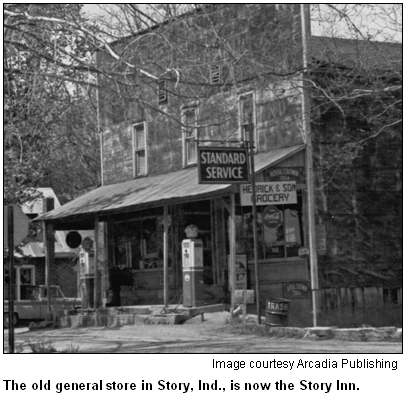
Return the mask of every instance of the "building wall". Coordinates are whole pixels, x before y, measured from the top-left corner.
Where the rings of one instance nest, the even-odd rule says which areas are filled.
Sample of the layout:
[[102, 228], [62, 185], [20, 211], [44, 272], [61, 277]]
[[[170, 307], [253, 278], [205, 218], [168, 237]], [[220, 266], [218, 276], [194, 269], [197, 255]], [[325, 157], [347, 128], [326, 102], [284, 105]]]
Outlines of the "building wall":
[[[254, 120], [258, 137], [257, 150], [261, 152], [302, 143], [301, 128], [301, 90], [294, 73], [287, 79], [277, 76], [287, 71], [292, 72], [300, 66], [300, 23], [299, 6], [251, 5], [232, 4], [210, 7], [206, 10], [161, 28], [164, 35], [178, 34], [170, 36], [174, 47], [169, 51], [154, 35], [140, 34], [140, 40], [133, 41], [131, 61], [145, 70], [160, 76], [162, 72], [151, 60], [156, 61], [157, 55], [162, 55], [162, 66], [168, 57], [181, 61], [172, 63], [186, 81], [195, 81], [208, 84], [195, 86], [169, 81], [168, 102], [159, 105], [156, 83], [143, 81], [139, 76], [127, 74], [126, 78], [131, 85], [137, 82], [138, 86], [128, 95], [129, 89], [122, 89], [121, 96], [100, 92], [101, 111], [104, 185], [133, 179], [133, 155], [132, 146], [133, 124], [147, 121], [147, 142], [148, 174], [159, 174], [183, 168], [182, 155], [182, 129], [180, 121], [185, 106], [198, 106], [198, 136], [200, 140], [240, 139], [239, 97], [245, 93], [254, 92]], [[236, 52], [243, 50], [250, 54], [239, 63], [225, 61], [222, 70], [222, 85], [210, 85], [210, 65], [220, 57], [211, 47], [216, 42], [214, 31]], [[100, 62], [111, 63], [111, 68], [122, 72], [125, 66], [116, 64], [105, 56], [100, 55]], [[137, 96], [148, 102], [152, 107], [136, 101]], [[117, 48], [118, 52], [128, 43], [118, 43]], [[262, 75], [261, 80], [251, 81], [252, 77]], [[262, 74], [271, 71], [276, 74]], [[175, 118], [167, 118], [169, 113]]]
[[[320, 285], [320, 323], [343, 326], [358, 326], [363, 324], [379, 326], [392, 325], [401, 326], [403, 273], [402, 236], [402, 159], [402, 132], [396, 129], [368, 139], [375, 130], [359, 115], [352, 119], [346, 130], [342, 131], [341, 118], [336, 113], [328, 112], [321, 116], [318, 125], [314, 127], [315, 141], [316, 203], [318, 257]], [[364, 139], [363, 145], [350, 157], [342, 151], [345, 147]], [[357, 110], [362, 109], [365, 116], [370, 108], [361, 102], [353, 104], [342, 105]]]
[[[77, 258], [55, 258], [55, 269], [52, 278], [52, 285], [58, 285], [61, 287], [62, 291], [66, 297], [73, 297], [77, 296], [78, 283], [77, 274], [78, 262]], [[22, 260], [15, 261], [15, 266], [21, 265], [21, 266], [25, 265], [34, 266], [35, 272], [35, 285], [46, 285], [45, 276], [45, 258], [25, 258]]]
[[[339, 142], [334, 134], [338, 119], [332, 114], [324, 117], [323, 131], [316, 131], [316, 155], [315, 159], [317, 175], [316, 196], [316, 211], [318, 223], [317, 237], [321, 283], [322, 287], [344, 287], [351, 286], [358, 287], [381, 286], [385, 288], [401, 288], [402, 282], [402, 161], [401, 132], [396, 132], [390, 137], [383, 135], [368, 140], [353, 158], [345, 159], [338, 149], [343, 147], [343, 143], [354, 141], [353, 136], [357, 126], [349, 127]], [[357, 133], [359, 140], [362, 133]]]
[[[129, 84], [137, 84], [137, 90], [128, 93], [123, 89], [120, 97], [100, 93], [104, 185], [133, 179], [133, 125], [143, 121], [147, 123], [148, 174], [161, 174], [183, 168], [181, 116], [185, 107], [196, 106], [198, 110], [198, 136], [200, 140], [238, 139], [241, 122], [238, 112], [240, 95], [254, 92], [254, 123], [258, 134], [257, 150], [261, 152], [303, 143], [302, 133], [301, 92], [295, 73], [284, 79], [279, 76], [300, 66], [301, 43], [299, 5], [287, 6], [234, 4], [212, 7], [208, 11], [182, 19], [172, 25], [160, 28], [165, 35], [173, 35], [174, 47], [169, 52], [162, 48], [162, 43], [147, 32], [132, 40], [130, 61], [161, 77], [164, 71], [151, 62], [152, 56], [162, 55], [162, 67], [169, 56], [174, 58], [174, 65], [189, 81], [210, 82], [210, 64], [220, 58], [212, 50], [213, 30], [208, 26], [222, 27], [220, 37], [235, 50], [245, 48], [249, 55], [231, 71], [230, 64], [221, 65], [225, 79], [221, 86], [205, 85], [191, 89], [190, 85], [179, 83], [169, 75], [168, 83], [169, 87], [168, 101], [163, 105], [159, 104], [156, 84], [130, 72], [125, 77]], [[401, 222], [402, 204], [401, 181], [402, 148], [399, 133], [389, 139], [381, 136], [368, 142], [353, 159], [341, 159], [344, 144], [355, 139], [362, 130], [353, 119], [347, 122], [347, 131], [340, 137], [342, 125], [338, 115], [326, 113], [315, 118], [312, 128], [315, 152], [317, 241], [321, 288], [370, 288], [377, 286], [390, 293], [402, 286]], [[298, 259], [287, 263], [278, 261], [261, 263], [261, 298], [287, 296], [288, 283], [309, 284], [308, 268], [305, 260]], [[135, 277], [138, 293], [129, 288], [124, 289], [124, 302], [134, 302], [134, 296], [142, 297], [162, 301], [159, 274], [151, 279]], [[292, 300], [292, 313], [299, 325], [307, 325], [311, 322], [309, 294], [302, 292], [300, 297]], [[227, 238], [221, 238], [222, 254], [217, 256], [216, 282], [227, 293]], [[227, 214], [221, 204], [223, 200], [214, 200], [216, 213], [222, 217], [221, 228], [225, 234]], [[123, 72], [126, 67], [100, 55], [100, 62], [110, 62], [112, 70]], [[128, 43], [116, 43], [117, 50], [123, 50]], [[180, 284], [175, 274], [173, 290]], [[290, 166], [298, 166], [297, 161], [291, 161]], [[138, 101], [140, 97], [152, 106]], [[194, 41], [181, 41], [182, 36]], [[183, 59], [183, 64], [176, 64], [179, 59]], [[196, 69], [196, 60], [201, 61]]]
[[54, 281], [56, 285], [60, 285], [63, 292], [66, 297], [78, 297], [78, 280], [77, 278], [78, 262], [76, 258], [74, 259], [61, 259], [56, 261], [56, 267], [54, 277]]
[[377, 327], [393, 326], [402, 327], [403, 295], [403, 288], [388, 289], [381, 286], [357, 287], [352, 286], [350, 287], [339, 287], [323, 289], [319, 291], [320, 303], [318, 325], [323, 326], [354, 327], [358, 327], [363, 325]]
[[[253, 120], [256, 132], [257, 152], [264, 152], [303, 143], [301, 104], [302, 95], [297, 74], [289, 74], [286, 79], [279, 76], [298, 69], [301, 64], [300, 6], [250, 5], [233, 4], [212, 7], [210, 11], [188, 17], [170, 26], [164, 25], [164, 34], [176, 31], [179, 42], [169, 55], [175, 59], [183, 59], [184, 63], [176, 66], [187, 81], [210, 82], [210, 66], [219, 57], [209, 49], [213, 41], [213, 23], [218, 34], [234, 51], [249, 52], [240, 63], [223, 63], [222, 68], [222, 86], [211, 85], [196, 87], [169, 81], [169, 90], [177, 93], [168, 95], [168, 101], [163, 105], [159, 103], [155, 84], [127, 74], [128, 83], [140, 82], [139, 95], [154, 107], [146, 107], [123, 88], [122, 98], [100, 93], [103, 152], [104, 185], [133, 179], [133, 125], [143, 121], [147, 124], [148, 174], [161, 174], [183, 168], [182, 127], [179, 123], [185, 106], [196, 106], [198, 111], [198, 138], [202, 140], [239, 140], [242, 120], [240, 110], [240, 95], [253, 93]], [[208, 238], [213, 248], [209, 260], [205, 260], [204, 274], [205, 286], [205, 303], [230, 302], [228, 287], [228, 259], [229, 247], [228, 230], [229, 212], [225, 206], [230, 200], [219, 198], [209, 201], [211, 213], [204, 218], [211, 219], [211, 232]], [[133, 268], [131, 280], [121, 286], [121, 305], [163, 303], [163, 271], [138, 271]], [[283, 283], [309, 280], [305, 261], [300, 259], [293, 262], [265, 262], [261, 264], [261, 276], [264, 285], [261, 289], [262, 309], [267, 297], [283, 296]], [[182, 294], [182, 277], [180, 255], [180, 246], [186, 225], [199, 222], [189, 220], [182, 204], [171, 209], [173, 226], [170, 234], [177, 252], [169, 269], [169, 301], [177, 303]], [[145, 61], [161, 53], [163, 58], [168, 56], [167, 48], [163, 50], [161, 42], [154, 40], [154, 35], [145, 35], [146, 39], [134, 40], [132, 62], [150, 72], [163, 73]], [[308, 298], [294, 300], [293, 322], [307, 324], [306, 320], [300, 317], [308, 306]], [[114, 220], [121, 219], [117, 215], [109, 224], [109, 266], [114, 266]], [[303, 155], [297, 155], [291, 160], [285, 160], [284, 166], [303, 167]], [[126, 67], [112, 63], [112, 68], [121, 71]], [[127, 216], [126, 221], [137, 217], [135, 213]], [[125, 44], [119, 43], [117, 49], [124, 49]], [[100, 62], [112, 62], [104, 57]], [[253, 277], [248, 284], [253, 289]], [[169, 118], [163, 113], [172, 114], [173, 118]], [[261, 175], [260, 180], [269, 180]], [[181, 37], [189, 38], [182, 42]]]

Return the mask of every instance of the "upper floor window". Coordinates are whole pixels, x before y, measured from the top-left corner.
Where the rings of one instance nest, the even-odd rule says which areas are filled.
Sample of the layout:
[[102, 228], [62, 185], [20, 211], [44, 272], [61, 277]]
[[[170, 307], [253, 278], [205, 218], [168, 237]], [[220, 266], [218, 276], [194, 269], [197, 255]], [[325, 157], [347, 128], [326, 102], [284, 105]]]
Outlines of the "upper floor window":
[[190, 107], [183, 110], [182, 122], [184, 123], [183, 130], [183, 154], [184, 166], [192, 165], [197, 163], [197, 109], [194, 107]]
[[221, 83], [221, 69], [220, 64], [216, 63], [215, 63], [211, 65], [210, 74], [211, 72], [211, 83], [213, 84], [217, 84]]
[[240, 125], [240, 139], [244, 141], [250, 141], [250, 119], [252, 124], [251, 126], [252, 128], [254, 151], [257, 152], [257, 133], [255, 119], [255, 109], [254, 94], [255, 93], [251, 92], [246, 94], [241, 95], [239, 101]]
[[168, 101], [167, 80], [168, 79], [161, 79], [159, 80], [158, 81], [158, 102], [161, 106], [161, 104], [166, 104]]
[[133, 126], [133, 177], [143, 176], [147, 174], [147, 159], [146, 136], [146, 123], [142, 122]]

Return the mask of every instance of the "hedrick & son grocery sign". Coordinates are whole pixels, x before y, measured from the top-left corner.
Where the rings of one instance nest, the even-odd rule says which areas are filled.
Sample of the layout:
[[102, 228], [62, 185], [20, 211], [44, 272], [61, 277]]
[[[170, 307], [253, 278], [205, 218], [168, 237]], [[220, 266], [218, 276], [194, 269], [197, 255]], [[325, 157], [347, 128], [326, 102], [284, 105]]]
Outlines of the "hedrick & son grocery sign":
[[[279, 181], [277, 182], [259, 182], [255, 184], [255, 199], [257, 205], [286, 204], [296, 204], [297, 202], [296, 181]], [[240, 190], [241, 206], [247, 206], [252, 205], [252, 199], [254, 195], [251, 184], [244, 184], [240, 186]]]

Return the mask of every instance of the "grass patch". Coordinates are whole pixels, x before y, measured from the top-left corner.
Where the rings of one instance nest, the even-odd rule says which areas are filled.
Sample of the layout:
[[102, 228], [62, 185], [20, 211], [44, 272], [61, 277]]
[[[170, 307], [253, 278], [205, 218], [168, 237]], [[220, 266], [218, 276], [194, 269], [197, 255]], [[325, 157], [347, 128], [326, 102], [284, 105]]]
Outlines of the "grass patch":
[[240, 319], [237, 318], [232, 320], [226, 325], [225, 325], [218, 329], [222, 332], [231, 334], [244, 335], [248, 335], [265, 336], [265, 325], [259, 325], [255, 322], [249, 321], [244, 325]]
[[50, 341], [48, 341], [42, 340], [41, 342], [35, 343], [28, 342], [27, 346], [28, 345], [32, 352], [33, 353], [56, 353], [57, 351]]
[[47, 354], [50, 353], [79, 353], [79, 347], [71, 344], [66, 348], [60, 351], [59, 351], [52, 345], [51, 341], [42, 340], [38, 342], [32, 342], [28, 341], [25, 343], [19, 344], [16, 348], [17, 353], [24, 353], [24, 348], [28, 346], [32, 353], [38, 354], [39, 353]]
[[73, 344], [70, 344], [69, 347], [68, 347], [60, 352], [61, 353], [69, 353], [67, 354], [75, 353], [79, 353], [79, 347], [77, 346], [73, 346]]

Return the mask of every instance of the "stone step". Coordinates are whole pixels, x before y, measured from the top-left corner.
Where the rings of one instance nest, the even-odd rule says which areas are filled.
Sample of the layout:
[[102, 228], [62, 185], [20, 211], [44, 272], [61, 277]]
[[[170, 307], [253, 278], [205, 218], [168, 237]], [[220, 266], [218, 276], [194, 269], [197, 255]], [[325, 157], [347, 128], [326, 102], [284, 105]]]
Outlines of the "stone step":
[[62, 313], [54, 317], [54, 325], [61, 327], [117, 327], [126, 325], [159, 324], [181, 324], [188, 320], [189, 316], [179, 313], [155, 315], [154, 314], [130, 313], [123, 313], [122, 311], [116, 314], [109, 312], [105, 314], [103, 313], [78, 313], [74, 315], [69, 313]]

